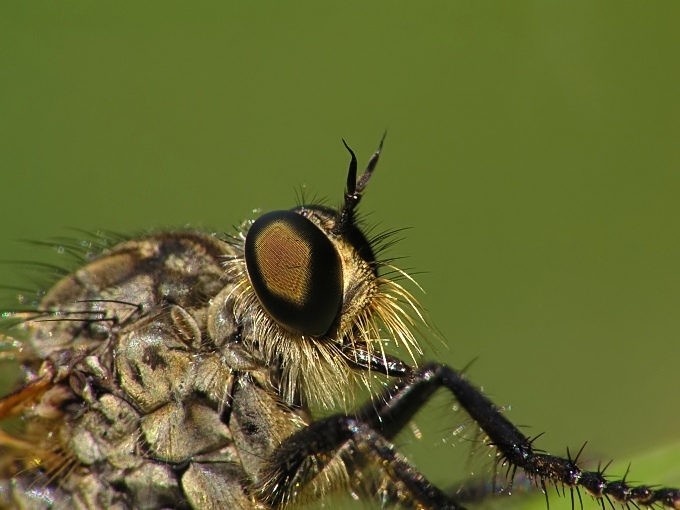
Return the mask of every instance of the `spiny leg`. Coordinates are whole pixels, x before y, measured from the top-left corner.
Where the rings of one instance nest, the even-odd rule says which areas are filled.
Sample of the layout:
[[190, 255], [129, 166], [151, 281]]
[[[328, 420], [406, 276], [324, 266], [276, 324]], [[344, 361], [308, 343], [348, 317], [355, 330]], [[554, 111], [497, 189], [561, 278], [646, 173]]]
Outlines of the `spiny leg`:
[[532, 440], [525, 436], [499, 411], [497, 406], [468, 381], [462, 373], [439, 363], [428, 363], [415, 370], [392, 388], [386, 390], [378, 400], [365, 405], [357, 414], [363, 422], [379, 431], [387, 438], [393, 437], [413, 416], [430, 396], [439, 388], [444, 387], [452, 393], [460, 404], [488, 437], [489, 444], [497, 448], [500, 454], [499, 462], [511, 464], [510, 473], [521, 469], [545, 489], [546, 483], [562, 484], [573, 491], [583, 487], [594, 497], [602, 500], [615, 501], [624, 505], [654, 506], [659, 505], [676, 509], [680, 509], [680, 489], [670, 488], [654, 488], [647, 486], [629, 486], [625, 480], [607, 480], [601, 471], [594, 472], [582, 470], [578, 464], [578, 458], [563, 458], [541, 453], [533, 447]]
[[328, 464], [341, 446], [351, 441], [362, 451], [368, 452], [369, 457], [387, 467], [393, 480], [405, 486], [413, 498], [426, 508], [463, 509], [461, 505], [430, 483], [397, 453], [389, 441], [407, 424], [436, 390], [442, 387], [448, 389], [488, 437], [489, 444], [497, 448], [500, 454], [499, 462], [510, 464], [510, 473], [521, 469], [545, 490], [547, 483], [562, 484], [580, 496], [579, 488], [583, 488], [600, 501], [615, 501], [627, 506], [663, 506], [680, 510], [680, 489], [628, 485], [625, 479], [607, 481], [602, 471], [593, 472], [582, 470], [578, 464], [578, 458], [563, 458], [541, 453], [533, 447], [532, 440], [525, 436], [499, 412], [498, 408], [459, 372], [444, 365], [431, 362], [416, 369], [411, 369], [397, 359], [378, 357], [374, 359], [369, 355], [356, 357], [350, 361], [357, 367], [368, 368], [401, 379], [359, 410], [355, 416], [335, 415], [316, 422], [284, 441], [274, 452], [269, 469], [263, 478], [259, 488], [264, 499], [275, 507], [283, 504], [300, 490]]
[[[402, 421], [387, 415], [384, 406], [389, 395], [383, 395], [374, 402], [370, 401], [354, 416], [339, 414], [316, 421], [283, 442], [274, 452], [257, 489], [262, 499], [274, 508], [279, 508], [294, 500], [324, 469], [331, 471], [329, 464], [348, 452], [359, 452], [364, 460], [376, 466], [382, 466], [394, 493], [385, 495], [384, 503], [398, 503], [403, 497], [414, 503], [414, 508], [437, 510], [465, 510], [463, 506], [432, 484], [409, 463], [404, 456], [398, 453], [388, 438], [397, 433], [408, 420]], [[346, 359], [355, 369], [368, 370], [398, 378], [404, 378], [410, 375], [413, 369], [398, 359], [388, 355], [374, 355], [359, 349], [353, 349]], [[376, 426], [384, 415], [387, 420], [393, 420], [390, 435], [386, 429]], [[348, 464], [350, 471], [356, 458], [350, 458]]]
[[351, 442], [353, 450], [360, 452], [366, 460], [385, 469], [387, 475], [393, 484], [401, 488], [396, 490], [405, 494], [397, 494], [388, 501], [395, 504], [403, 496], [416, 503], [418, 508], [436, 510], [464, 510], [464, 508], [431, 483], [410, 465], [404, 456], [395, 451], [394, 445], [373, 428], [358, 418], [346, 415], [335, 415], [316, 421], [283, 442], [274, 452], [270, 460], [269, 468], [265, 473], [257, 489], [263, 500], [274, 508], [279, 508], [296, 499], [305, 489], [335, 458], [341, 447]]

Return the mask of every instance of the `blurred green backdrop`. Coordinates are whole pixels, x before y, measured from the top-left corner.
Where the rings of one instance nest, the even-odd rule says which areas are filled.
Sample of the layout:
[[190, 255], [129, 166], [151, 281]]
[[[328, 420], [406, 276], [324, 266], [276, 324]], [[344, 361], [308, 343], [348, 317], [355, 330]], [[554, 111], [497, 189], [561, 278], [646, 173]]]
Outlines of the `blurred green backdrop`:
[[[401, 265], [413, 269], [426, 292], [421, 298], [447, 345], [432, 337], [428, 354], [460, 368], [477, 358], [469, 374], [499, 404], [512, 406], [507, 416], [531, 435], [546, 432], [537, 445], [556, 454], [589, 441], [586, 458], [624, 459], [680, 441], [680, 376], [680, 238], [678, 234], [680, 183], [680, 4], [676, 2], [379, 2], [200, 2], [3, 2], [0, 8], [0, 259], [60, 261], [59, 256], [14, 241], [21, 238], [40, 240], [74, 233], [66, 227], [134, 232], [156, 226], [207, 225], [226, 232], [257, 209], [291, 208], [300, 185], [335, 204], [341, 199], [348, 157], [340, 141], [343, 136], [364, 163], [388, 127], [384, 156], [361, 209], [384, 230], [411, 227], [389, 254], [408, 257]], [[403, 434], [399, 442], [431, 478], [445, 484], [473, 469], [466, 462], [468, 448], [452, 437], [451, 400], [444, 397], [429, 406], [417, 423], [424, 435]], [[0, 281], [17, 282], [16, 267], [1, 265]], [[644, 481], [680, 485], [679, 465], [665, 478]], [[631, 479], [640, 479], [634, 463]]]

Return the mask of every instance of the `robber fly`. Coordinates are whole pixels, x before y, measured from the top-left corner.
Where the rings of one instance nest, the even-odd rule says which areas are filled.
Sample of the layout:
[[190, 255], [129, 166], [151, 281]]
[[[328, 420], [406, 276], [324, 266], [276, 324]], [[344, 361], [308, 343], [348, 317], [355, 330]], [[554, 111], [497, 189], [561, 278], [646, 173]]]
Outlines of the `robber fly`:
[[[408, 275], [380, 257], [387, 236], [367, 237], [356, 218], [356, 210], [379, 160], [382, 144], [357, 179], [357, 161], [352, 149], [344, 201], [337, 210], [318, 204], [304, 204], [290, 210], [270, 212], [223, 237], [192, 230], [165, 231], [118, 242], [59, 280], [44, 296], [36, 308], [8, 314], [18, 321], [12, 333], [25, 341], [4, 338], [22, 367], [22, 384], [0, 401], [0, 418], [11, 422], [0, 437], [0, 507], [35, 509], [272, 509], [320, 506], [336, 493], [347, 493], [385, 508], [462, 509], [461, 496], [434, 486], [393, 447], [392, 440], [437, 389], [445, 388], [482, 431], [482, 441], [494, 449], [496, 465], [509, 473], [511, 481], [519, 473], [544, 490], [548, 484], [563, 487], [580, 497], [583, 490], [599, 500], [635, 506], [680, 508], [680, 490], [629, 485], [623, 480], [607, 480], [602, 471], [586, 472], [576, 458], [560, 458], [540, 452], [461, 371], [435, 362], [416, 363], [420, 351], [415, 335], [426, 322], [415, 298], [399, 283]], [[353, 387], [371, 387], [370, 401], [353, 409]], [[394, 347], [401, 348], [405, 358], [394, 357]], [[322, 410], [325, 417], [315, 418], [312, 409]]]

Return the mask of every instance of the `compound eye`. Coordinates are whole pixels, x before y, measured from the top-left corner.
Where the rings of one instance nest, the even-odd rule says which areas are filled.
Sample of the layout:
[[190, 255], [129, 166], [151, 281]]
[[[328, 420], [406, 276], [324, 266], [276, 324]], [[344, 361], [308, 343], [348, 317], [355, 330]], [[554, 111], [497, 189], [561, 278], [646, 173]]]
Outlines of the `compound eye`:
[[256, 295], [266, 312], [283, 327], [306, 335], [317, 336], [325, 334], [330, 328], [339, 312], [342, 299], [342, 275], [341, 262], [336, 249], [326, 235], [308, 219], [292, 211], [275, 211], [263, 215], [253, 223], [247, 234], [245, 242], [245, 261], [250, 281]]

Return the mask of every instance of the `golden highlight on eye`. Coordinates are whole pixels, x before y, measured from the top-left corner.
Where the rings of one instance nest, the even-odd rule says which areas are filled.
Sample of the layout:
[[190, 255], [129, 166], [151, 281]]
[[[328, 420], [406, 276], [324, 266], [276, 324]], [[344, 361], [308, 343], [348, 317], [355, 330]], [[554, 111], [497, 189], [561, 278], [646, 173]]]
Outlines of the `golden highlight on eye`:
[[262, 272], [263, 280], [269, 291], [294, 303], [301, 307], [309, 294], [311, 275], [310, 271], [311, 246], [302, 239], [296, 232], [283, 222], [278, 221], [266, 227], [256, 241], [256, 258]]

